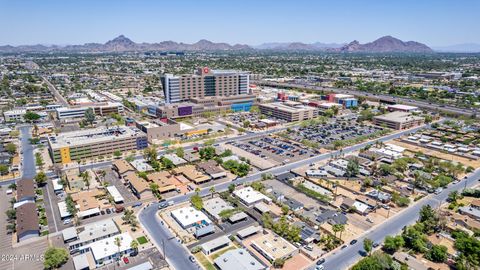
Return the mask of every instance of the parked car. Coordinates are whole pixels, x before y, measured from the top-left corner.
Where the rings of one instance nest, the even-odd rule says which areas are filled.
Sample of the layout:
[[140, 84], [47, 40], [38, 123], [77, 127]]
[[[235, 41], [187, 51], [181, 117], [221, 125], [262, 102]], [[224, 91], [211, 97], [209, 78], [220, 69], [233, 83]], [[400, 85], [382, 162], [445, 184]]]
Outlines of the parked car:
[[169, 205], [165, 202], [163, 202], [159, 204], [158, 208], [161, 209], [165, 208]]
[[373, 243], [372, 247], [375, 248], [377, 248], [379, 245], [380, 244], [376, 242], [374, 243]]
[[193, 263], [197, 262], [196, 261], [194, 257], [193, 256], [189, 256], [189, 260]]
[[138, 202], [132, 205], [133, 208], [138, 207], [139, 207], [144, 203], [140, 202]]
[[351, 245], [353, 245], [357, 243], [357, 240], [355, 239], [351, 241], [350, 244]]
[[71, 223], [71, 219], [69, 218], [68, 218], [64, 220], [63, 223], [65, 225], [70, 224]]
[[110, 209], [108, 207], [106, 210], [106, 214], [111, 214], [112, 213]]
[[323, 258], [319, 259], [316, 263], [316, 265], [323, 265], [321, 264], [325, 263], [325, 258]]
[[129, 264], [129, 259], [127, 257], [123, 257], [123, 261], [125, 264]]

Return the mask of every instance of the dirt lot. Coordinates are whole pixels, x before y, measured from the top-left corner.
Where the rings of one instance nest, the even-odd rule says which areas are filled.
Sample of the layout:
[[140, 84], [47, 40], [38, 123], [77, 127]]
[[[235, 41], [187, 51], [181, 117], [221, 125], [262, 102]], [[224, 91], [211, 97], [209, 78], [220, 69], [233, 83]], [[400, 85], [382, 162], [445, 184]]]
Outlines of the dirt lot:
[[413, 145], [396, 140], [389, 142], [402, 147], [403, 147], [410, 151], [415, 152], [422, 152], [427, 155], [436, 157], [441, 159], [453, 161], [462, 163], [466, 166], [471, 166], [475, 168], [479, 168], [480, 166], [480, 159], [476, 160], [472, 160], [467, 158], [462, 157], [441, 152], [431, 149]]
[[274, 189], [273, 190], [282, 192], [285, 196], [289, 198], [294, 199], [302, 203], [303, 203], [306, 208], [315, 207], [316, 207], [320, 204], [317, 201], [309, 197], [302, 193], [297, 191], [291, 187], [277, 180], [267, 180], [263, 182], [265, 186], [270, 186]]

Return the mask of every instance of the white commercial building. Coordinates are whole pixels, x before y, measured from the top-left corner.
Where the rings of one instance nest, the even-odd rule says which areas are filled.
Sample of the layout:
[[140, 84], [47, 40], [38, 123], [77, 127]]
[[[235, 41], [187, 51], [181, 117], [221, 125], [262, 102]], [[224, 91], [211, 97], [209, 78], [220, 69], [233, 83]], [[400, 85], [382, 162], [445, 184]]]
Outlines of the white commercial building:
[[171, 211], [171, 216], [183, 227], [181, 228], [187, 229], [197, 224], [210, 224], [212, 223], [210, 219], [202, 212], [190, 206], [182, 208], [181, 208]]
[[[117, 256], [121, 256], [124, 254], [128, 254], [132, 252], [131, 244], [133, 240], [129, 233], [123, 233], [118, 235], [117, 235], [94, 242], [91, 243], [85, 246], [84, 253], [90, 251], [93, 256], [93, 258], [98, 266], [112, 262], [114, 258], [117, 258]], [[117, 241], [119, 241], [120, 245], [117, 245]]]
[[26, 110], [22, 109], [18, 110], [14, 110], [6, 111], [3, 113], [5, 121], [6, 122], [17, 122], [24, 121], [24, 115], [26, 114]]
[[245, 188], [237, 190], [236, 190], [232, 193], [241, 200], [245, 205], [250, 206], [258, 202], [262, 201], [268, 203], [272, 201], [270, 198], [263, 194], [255, 190], [251, 187], [245, 187]]
[[112, 196], [115, 203], [121, 203], [125, 200], [124, 199], [118, 190], [115, 186], [108, 186], [106, 188], [110, 195]]

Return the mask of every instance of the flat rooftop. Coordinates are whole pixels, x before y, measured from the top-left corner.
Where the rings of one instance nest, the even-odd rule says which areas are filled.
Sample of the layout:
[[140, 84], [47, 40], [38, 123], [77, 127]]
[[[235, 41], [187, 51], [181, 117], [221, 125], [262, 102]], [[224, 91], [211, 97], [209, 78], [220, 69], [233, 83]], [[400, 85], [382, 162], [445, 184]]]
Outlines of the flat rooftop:
[[265, 107], [279, 110], [292, 113], [304, 111], [311, 111], [316, 110], [312, 107], [304, 106], [305, 105], [289, 106], [282, 103], [268, 103], [266, 104], [260, 104], [260, 107]]
[[401, 123], [416, 120], [423, 120], [424, 118], [422, 117], [413, 115], [410, 113], [398, 111], [393, 112], [383, 115], [373, 117], [376, 119]]
[[61, 133], [57, 135], [53, 135], [48, 138], [50, 144], [52, 148], [57, 148], [88, 144], [105, 142], [134, 137], [139, 135], [143, 135], [143, 132], [135, 128], [131, 127], [112, 127], [108, 128], [104, 127], [99, 128]]
[[258, 251], [269, 260], [273, 261], [276, 259], [287, 257], [298, 249], [283, 238], [272, 233], [267, 234], [263, 234], [261, 235], [251, 242], [252, 247]]

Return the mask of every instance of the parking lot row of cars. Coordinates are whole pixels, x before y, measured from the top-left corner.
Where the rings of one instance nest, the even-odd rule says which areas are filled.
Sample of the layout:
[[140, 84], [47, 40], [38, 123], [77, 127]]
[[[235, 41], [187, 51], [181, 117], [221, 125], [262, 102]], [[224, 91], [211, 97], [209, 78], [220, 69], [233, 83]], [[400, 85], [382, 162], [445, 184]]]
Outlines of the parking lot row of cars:
[[335, 122], [319, 125], [314, 125], [304, 126], [293, 129], [292, 134], [290, 135], [293, 140], [297, 141], [301, 141], [305, 139], [311, 141], [316, 142], [322, 145], [327, 145], [331, 144], [335, 141], [340, 140], [346, 140], [355, 138], [361, 136], [371, 134], [383, 129], [380, 127], [358, 124], [357, 122], [350, 120], [340, 120]]

